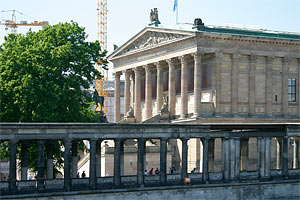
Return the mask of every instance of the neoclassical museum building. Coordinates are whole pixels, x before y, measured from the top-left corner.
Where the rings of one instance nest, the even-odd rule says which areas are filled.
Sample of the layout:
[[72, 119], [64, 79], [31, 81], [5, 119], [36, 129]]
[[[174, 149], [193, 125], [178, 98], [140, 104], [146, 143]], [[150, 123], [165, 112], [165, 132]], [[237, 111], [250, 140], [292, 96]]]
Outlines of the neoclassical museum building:
[[115, 86], [114, 113], [115, 122], [120, 121], [120, 76], [124, 76], [125, 83], [124, 100], [124, 113], [128, 112], [132, 106], [136, 122], [142, 122], [151, 118], [159, 113], [165, 100], [167, 102], [171, 120], [179, 121], [211, 119], [233, 119], [294, 121], [299, 122], [300, 110], [299, 94], [300, 82], [300, 34], [274, 31], [214, 26], [206, 26], [198, 17], [193, 24], [178, 24], [172, 27], [168, 27], [155, 22], [146, 27], [113, 52], [108, 58], [114, 65]]

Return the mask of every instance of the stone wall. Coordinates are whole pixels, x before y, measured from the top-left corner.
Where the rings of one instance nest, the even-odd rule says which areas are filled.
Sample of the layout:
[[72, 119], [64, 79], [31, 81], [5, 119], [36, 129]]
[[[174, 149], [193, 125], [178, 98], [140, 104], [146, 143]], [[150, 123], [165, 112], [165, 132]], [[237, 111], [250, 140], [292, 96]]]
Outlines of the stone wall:
[[[296, 183], [288, 183], [266, 184], [234, 184], [230, 185], [201, 187], [191, 186], [177, 187], [177, 186], [166, 188], [167, 187], [153, 188], [145, 188], [138, 190], [131, 190], [125, 189], [122, 191], [99, 192], [87, 193], [69, 193], [51, 195], [51, 199], [64, 200], [97, 199], [116, 200], [137, 200], [144, 199], [142, 200], [162, 199], [167, 200], [188, 199], [192, 200], [197, 199], [208, 199], [241, 200], [239, 199], [248, 200], [270, 199], [285, 200], [287, 199], [292, 200], [298, 200], [300, 196], [299, 190], [300, 186], [300, 182]], [[39, 194], [38, 196], [26, 197], [22, 199], [27, 200], [36, 199], [43, 200], [49, 199], [49, 194]]]

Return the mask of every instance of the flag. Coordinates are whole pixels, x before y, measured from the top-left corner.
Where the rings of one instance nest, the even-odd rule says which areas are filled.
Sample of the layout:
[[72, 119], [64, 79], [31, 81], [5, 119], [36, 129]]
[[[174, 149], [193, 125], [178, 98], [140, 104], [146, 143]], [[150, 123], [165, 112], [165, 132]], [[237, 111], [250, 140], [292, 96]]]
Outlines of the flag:
[[177, 8], [177, 0], [175, 0], [174, 3], [173, 12], [175, 12]]

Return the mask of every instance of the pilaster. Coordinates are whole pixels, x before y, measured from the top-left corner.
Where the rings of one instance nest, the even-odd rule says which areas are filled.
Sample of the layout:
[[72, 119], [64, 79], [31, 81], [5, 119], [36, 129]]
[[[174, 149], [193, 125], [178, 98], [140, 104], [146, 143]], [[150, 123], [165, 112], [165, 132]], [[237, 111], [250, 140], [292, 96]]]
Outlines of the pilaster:
[[255, 116], [255, 78], [256, 62], [257, 56], [254, 55], [250, 55], [249, 58], [249, 63], [250, 61], [249, 68], [249, 93], [248, 97], [249, 105], [248, 104], [249, 110], [249, 115], [251, 116]]
[[273, 102], [272, 100], [273, 96], [273, 92], [272, 83], [273, 85], [272, 76], [272, 66], [274, 58], [275, 57], [269, 56], [267, 57], [266, 58], [266, 87], [265, 91], [266, 101], [266, 115], [269, 117], [273, 116], [272, 115], [272, 106]]
[[282, 71], [282, 113], [284, 117], [287, 117], [289, 114], [288, 97], [288, 74], [289, 68], [288, 70], [290, 59], [289, 57], [284, 57], [282, 63], [283, 66]]
[[232, 56], [232, 60], [231, 77], [231, 103], [232, 101], [231, 109], [233, 117], [238, 115], [238, 64], [240, 56], [240, 54], [233, 54]]
[[215, 53], [215, 61], [212, 70], [212, 75], [213, 73], [212, 80], [212, 87], [214, 91], [213, 90], [215, 97], [215, 115], [217, 115], [217, 116], [221, 114], [221, 70], [223, 53]]

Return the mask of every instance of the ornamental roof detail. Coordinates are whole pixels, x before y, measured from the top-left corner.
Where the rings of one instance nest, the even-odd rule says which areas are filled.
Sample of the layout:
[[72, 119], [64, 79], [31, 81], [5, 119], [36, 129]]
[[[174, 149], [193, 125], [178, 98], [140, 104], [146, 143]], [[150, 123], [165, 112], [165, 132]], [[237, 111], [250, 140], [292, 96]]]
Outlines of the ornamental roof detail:
[[149, 49], [155, 47], [171, 43], [178, 40], [193, 36], [193, 34], [185, 32], [185, 33], [178, 31], [174, 32], [170, 31], [161, 31], [153, 29], [150, 29], [150, 30], [146, 28], [122, 46], [115, 51], [110, 57], [116, 57], [125, 55]]

